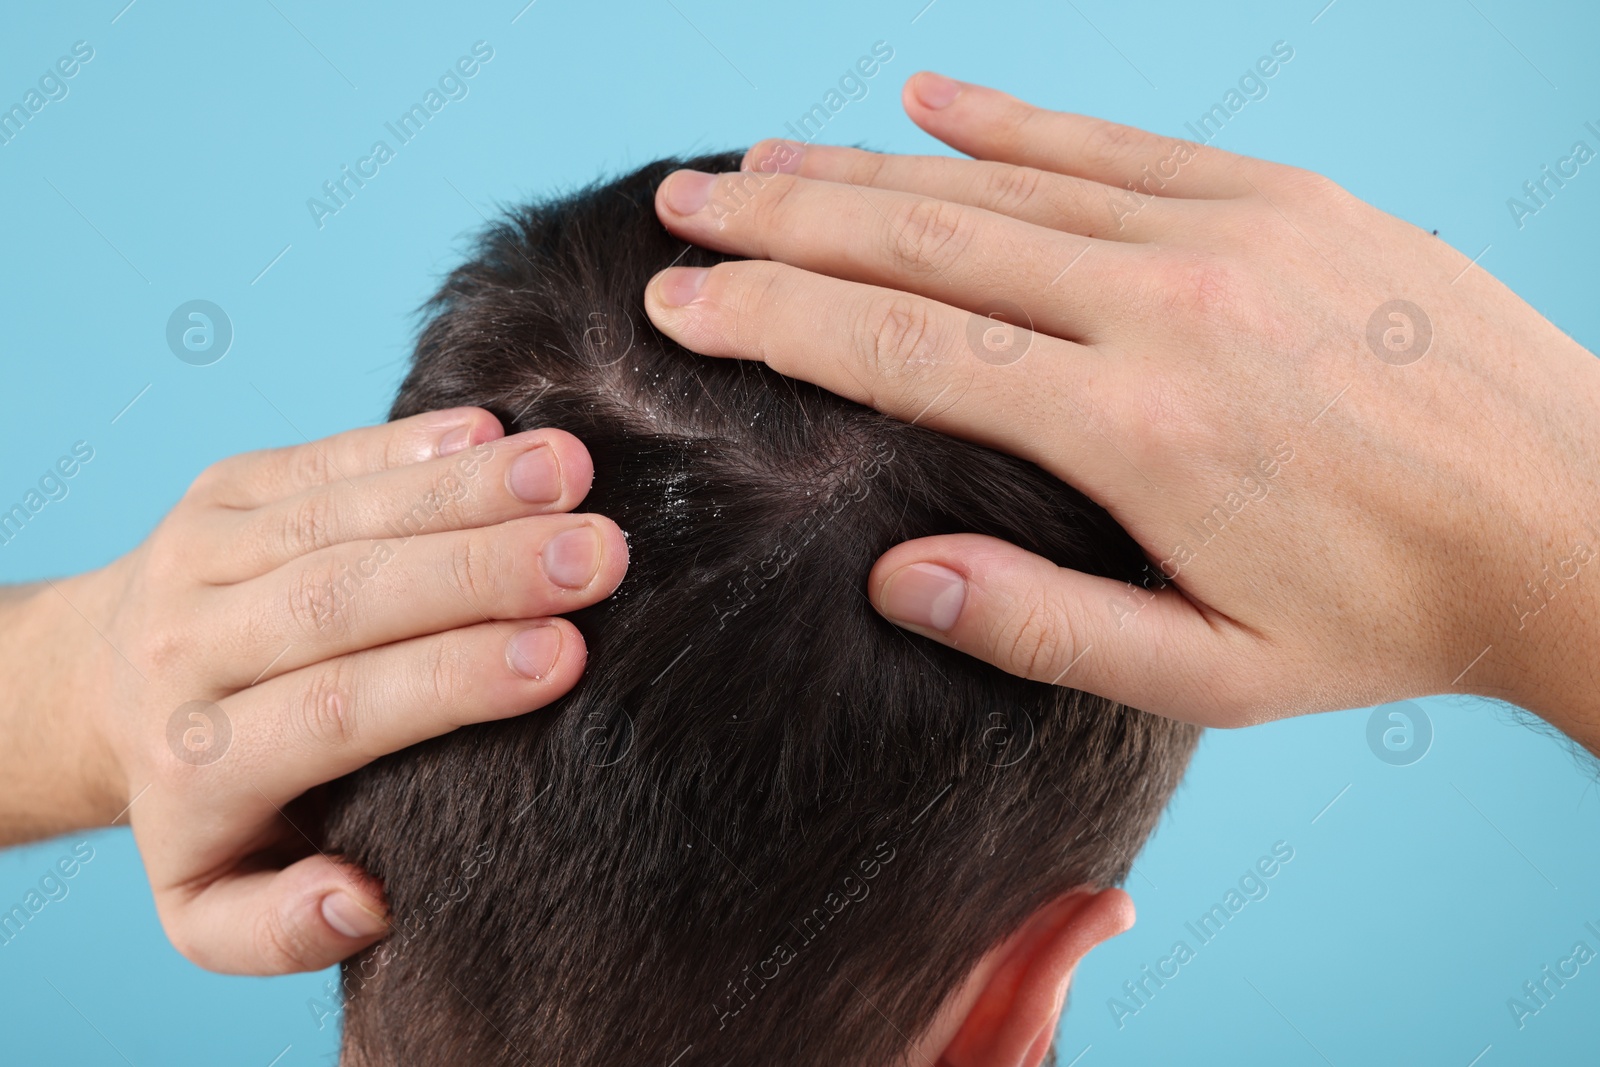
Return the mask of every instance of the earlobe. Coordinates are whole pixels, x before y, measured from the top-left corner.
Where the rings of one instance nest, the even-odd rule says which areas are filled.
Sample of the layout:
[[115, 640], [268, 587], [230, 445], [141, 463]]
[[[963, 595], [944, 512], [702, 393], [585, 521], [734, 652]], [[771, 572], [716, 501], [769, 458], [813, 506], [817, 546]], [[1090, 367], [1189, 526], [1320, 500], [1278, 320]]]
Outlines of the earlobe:
[[939, 1067], [1039, 1067], [1054, 1039], [1072, 975], [1079, 961], [1096, 945], [1129, 929], [1135, 920], [1132, 899], [1119, 888], [1075, 890], [1047, 903], [1032, 915], [1023, 926], [987, 954], [955, 994], [920, 1046], [926, 1062], [937, 1060]]

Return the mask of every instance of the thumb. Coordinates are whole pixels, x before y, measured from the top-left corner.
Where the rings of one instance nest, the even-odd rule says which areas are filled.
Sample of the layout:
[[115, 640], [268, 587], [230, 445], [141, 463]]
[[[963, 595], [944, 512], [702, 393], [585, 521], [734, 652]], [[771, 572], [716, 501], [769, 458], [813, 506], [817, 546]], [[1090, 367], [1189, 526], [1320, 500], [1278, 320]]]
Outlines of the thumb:
[[383, 895], [372, 879], [350, 866], [320, 854], [305, 858], [281, 870], [254, 871], [221, 878], [187, 900], [162, 902], [161, 917], [173, 942], [186, 957], [206, 969], [233, 974], [270, 975], [319, 970], [344, 960], [379, 939], [389, 929]]
[[893, 547], [878, 560], [868, 578], [868, 594], [876, 609], [892, 622], [974, 656], [1012, 674], [1090, 692], [1148, 712], [1207, 725], [1235, 725], [1230, 689], [1235, 672], [1223, 670], [1225, 662], [1238, 662], [1242, 632], [1226, 619], [1208, 616], [1174, 588], [1147, 590], [1142, 586], [1070, 570], [1000, 539], [976, 534], [952, 534], [916, 539]]

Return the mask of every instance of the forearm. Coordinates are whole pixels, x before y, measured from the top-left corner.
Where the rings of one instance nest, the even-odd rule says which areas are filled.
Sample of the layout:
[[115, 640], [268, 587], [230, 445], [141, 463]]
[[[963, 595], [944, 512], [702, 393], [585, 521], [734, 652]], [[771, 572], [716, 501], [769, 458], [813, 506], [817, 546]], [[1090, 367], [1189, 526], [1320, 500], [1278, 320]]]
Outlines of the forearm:
[[89, 623], [77, 615], [56, 586], [72, 595], [76, 579], [0, 587], [0, 676], [4, 697], [0, 701], [0, 846], [17, 844], [108, 823], [120, 808], [100, 742], [93, 735], [89, 688], [80, 647], [86, 639], [99, 640]]

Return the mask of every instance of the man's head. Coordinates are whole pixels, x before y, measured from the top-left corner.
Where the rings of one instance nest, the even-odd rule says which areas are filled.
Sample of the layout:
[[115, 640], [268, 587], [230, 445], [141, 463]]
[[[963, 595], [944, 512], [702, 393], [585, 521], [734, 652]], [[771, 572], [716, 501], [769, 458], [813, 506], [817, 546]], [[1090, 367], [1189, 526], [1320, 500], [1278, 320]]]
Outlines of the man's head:
[[697, 358], [653, 332], [641, 302], [649, 277], [671, 263], [706, 266], [725, 258], [673, 239], [653, 216], [654, 187], [675, 167], [736, 169], [737, 154], [659, 163], [564, 199], [520, 210], [490, 230], [437, 296], [392, 416], [457, 405], [485, 406], [512, 432], [547, 425], [574, 432], [594, 457], [594, 488], [584, 506], [615, 519], [629, 535], [630, 570], [614, 597], [573, 617], [589, 646], [588, 672], [568, 696], [536, 715], [467, 728], [379, 761], [340, 783], [332, 796], [327, 841], [385, 881], [397, 928], [388, 940], [347, 964], [347, 1063], [462, 1063], [859, 1065], [1037, 1063], [1048, 1048], [1073, 966], [1087, 949], [1131, 923], [1131, 905], [1118, 888], [1183, 772], [1198, 731], [1079, 692], [1019, 679], [885, 622], [862, 592], [874, 559], [901, 539], [961, 531], [992, 534], [1088, 573], [1137, 580], [1147, 562], [1137, 545], [1097, 507], [1030, 464], [890, 418], [755, 364]]

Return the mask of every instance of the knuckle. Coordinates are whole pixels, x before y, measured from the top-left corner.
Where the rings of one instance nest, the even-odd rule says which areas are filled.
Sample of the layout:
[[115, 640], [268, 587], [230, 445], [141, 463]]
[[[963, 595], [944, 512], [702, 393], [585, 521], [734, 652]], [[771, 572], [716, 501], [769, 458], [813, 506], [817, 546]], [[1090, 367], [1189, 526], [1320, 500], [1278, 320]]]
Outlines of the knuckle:
[[994, 122], [993, 135], [1003, 151], [995, 155], [1016, 156], [1032, 150], [1039, 144], [1048, 143], [1057, 138], [1047, 125], [1047, 112], [1018, 101], [1011, 101]]
[[475, 478], [462, 476], [455, 467], [451, 466], [438, 475], [422, 498], [425, 510], [429, 513], [425, 525], [434, 530], [450, 529], [461, 523], [471, 510]]
[[299, 693], [293, 713], [301, 735], [317, 746], [334, 748], [349, 745], [357, 735], [348, 683], [349, 668], [340, 660], [334, 660], [316, 671], [307, 686]]
[[259, 914], [251, 929], [250, 943], [259, 961], [260, 969], [266, 973], [291, 973], [315, 969], [323, 962], [304, 936], [275, 907]]
[[195, 536], [174, 510], [161, 524], [154, 535], [136, 551], [142, 556], [143, 569], [159, 587], [170, 590], [193, 578], [199, 556], [196, 552]]
[[1250, 209], [1246, 234], [1260, 244], [1275, 241], [1294, 247], [1306, 243], [1308, 230], [1315, 239], [1317, 228], [1332, 224], [1364, 232], [1373, 225], [1364, 202], [1324, 174], [1301, 168], [1275, 165], [1256, 179], [1261, 190], [1243, 201]]
[[339, 475], [324, 449], [318, 445], [307, 444], [288, 448], [286, 457], [287, 481], [290, 486], [305, 487], [326, 484]]
[[1348, 195], [1345, 190], [1330, 178], [1309, 169], [1288, 165], [1274, 165], [1270, 172], [1270, 182], [1273, 187], [1295, 198], [1315, 201], [1319, 200], [1336, 201], [1340, 195]]
[[784, 232], [787, 223], [791, 220], [794, 209], [791, 199], [799, 185], [793, 174], [770, 174], [748, 171], [728, 174], [719, 189], [719, 196], [728, 215], [738, 214], [746, 205], [755, 205], [754, 218], [755, 228], [760, 231]]
[[893, 261], [903, 273], [916, 274], [943, 271], [958, 259], [971, 239], [970, 216], [962, 205], [934, 198], [918, 198], [898, 210], [889, 234], [889, 248]]
[[1082, 155], [1093, 164], [1103, 166], [1124, 162], [1143, 144], [1146, 136], [1143, 132], [1132, 127], [1110, 122], [1093, 122], [1085, 132], [1081, 149]]
[[1074, 641], [1063, 615], [1054, 609], [1048, 600], [1040, 598], [1025, 604], [1006, 626], [999, 651], [1003, 652], [1003, 661], [1013, 673], [1033, 680], [1052, 681], [1074, 656]]
[[194, 643], [189, 636], [172, 627], [159, 625], [147, 629], [140, 638], [141, 658], [153, 674], [163, 677], [173, 677], [188, 660]]
[[[307, 636], [322, 634], [336, 636], [348, 632], [350, 607], [354, 592], [353, 583], [341, 583], [344, 577], [337, 566], [329, 560], [299, 567], [287, 586], [283, 610], [292, 628]], [[265, 632], [274, 632], [282, 628], [272, 626], [267, 619], [260, 628]]]
[[767, 362], [780, 353], [781, 348], [771, 343], [774, 339], [764, 325], [774, 319], [776, 310], [785, 303], [783, 272], [774, 264], [752, 261], [728, 278], [722, 301], [729, 310], [733, 338], [753, 339], [755, 356]]
[[[186, 610], [169, 610], [146, 615], [130, 638], [129, 653], [150, 672], [163, 677], [172, 677], [185, 672], [185, 667], [196, 653], [196, 643], [190, 630], [190, 612]], [[145, 556], [143, 562], [147, 586], [172, 589], [178, 585], [182, 575], [193, 565], [182, 563], [176, 551], [156, 551], [157, 546], [148, 544], [135, 551]]]
[[460, 637], [452, 634], [443, 636], [434, 642], [420, 674], [417, 695], [425, 706], [449, 712], [462, 706], [470, 695], [474, 676], [472, 651]]
[[[390, 529], [408, 537], [436, 531], [441, 527], [441, 517], [446, 515], [454, 503], [443, 489], [446, 480], [454, 478], [454, 474], [450, 471], [426, 490], [408, 495], [392, 504], [393, 509], [390, 513]], [[491, 455], [503, 455], [498, 445], [491, 445]]]
[[1307, 171], [1312, 176], [1308, 183], [1312, 186], [1305, 195], [1323, 217], [1335, 220], [1350, 228], [1366, 230], [1372, 225], [1370, 208], [1363, 200], [1326, 176]]
[[889, 174], [892, 157], [888, 154], [862, 150], [857, 158], [857, 165], [854, 180], [855, 184], [868, 185], [876, 185]]
[[942, 348], [943, 337], [928, 303], [910, 295], [897, 294], [875, 301], [869, 306], [865, 328], [859, 332], [864, 346], [863, 360], [872, 379], [896, 380], [913, 369], [933, 364]]
[[392, 423], [387, 427], [378, 450], [377, 470], [390, 470], [409, 465], [418, 459], [418, 444], [416, 438], [417, 431], [413, 424], [408, 423]]
[[1211, 447], [1215, 436], [1216, 412], [1207, 412], [1204, 399], [1192, 389], [1176, 386], [1172, 380], [1158, 375], [1148, 375], [1135, 387], [1129, 399], [1126, 417], [1118, 425], [1126, 430], [1121, 443], [1131, 462], [1141, 470], [1162, 470], [1170, 466], [1173, 455], [1202, 455]]
[[312, 491], [286, 506], [280, 513], [279, 546], [288, 558], [294, 558], [329, 547], [336, 542], [335, 504], [332, 495], [321, 491]]
[[1242, 286], [1245, 280], [1241, 273], [1220, 257], [1211, 254], [1195, 253], [1171, 260], [1164, 268], [1155, 272], [1152, 279], [1159, 288], [1158, 309], [1162, 314], [1179, 318], [1187, 327], [1207, 330], [1232, 321], [1243, 300]]
[[1041, 171], [1032, 167], [998, 165], [988, 171], [982, 198], [983, 203], [992, 205], [994, 209], [1007, 214], [1013, 214], [1034, 204], [1040, 195], [1044, 176]]
[[194, 480], [185, 494], [185, 499], [200, 502], [207, 502], [221, 499], [225, 487], [236, 479], [240, 457], [234, 456], [216, 462], [205, 468]]
[[500, 565], [499, 554], [493, 542], [476, 531], [469, 531], [455, 540], [449, 551], [447, 562], [447, 573], [452, 583], [474, 605], [486, 607], [497, 603], [505, 568]]

